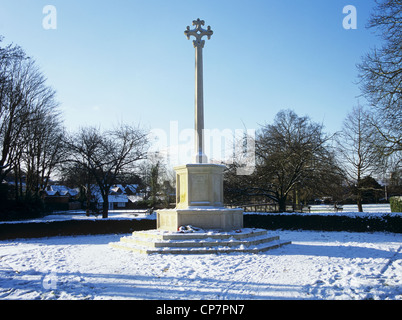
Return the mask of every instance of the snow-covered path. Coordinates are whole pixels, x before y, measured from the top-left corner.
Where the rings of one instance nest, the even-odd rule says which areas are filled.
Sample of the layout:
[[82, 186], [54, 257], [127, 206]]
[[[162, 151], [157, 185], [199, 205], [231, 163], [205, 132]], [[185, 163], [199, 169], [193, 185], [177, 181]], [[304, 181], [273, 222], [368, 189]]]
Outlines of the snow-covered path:
[[282, 240], [291, 240], [292, 244], [278, 249], [258, 254], [186, 255], [141, 255], [110, 248], [107, 243], [120, 240], [121, 235], [86, 236], [0, 241], [0, 299], [274, 299], [402, 299], [402, 238], [401, 234], [381, 233], [315, 232], [307, 231], [272, 231], [272, 235], [279, 235]]

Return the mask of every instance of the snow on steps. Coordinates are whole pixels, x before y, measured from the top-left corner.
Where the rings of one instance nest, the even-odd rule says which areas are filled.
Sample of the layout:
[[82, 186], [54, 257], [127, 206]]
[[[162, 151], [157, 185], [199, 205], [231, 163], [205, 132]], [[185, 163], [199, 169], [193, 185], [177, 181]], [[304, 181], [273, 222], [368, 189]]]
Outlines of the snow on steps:
[[109, 244], [112, 248], [122, 249], [139, 253], [148, 254], [156, 253], [163, 254], [202, 254], [225, 253], [239, 252], [244, 253], [256, 253], [278, 248], [284, 245], [290, 244], [291, 242], [280, 241], [279, 236], [269, 236], [266, 230], [260, 229], [242, 229], [241, 232], [235, 232], [201, 231], [192, 233], [166, 232], [155, 230], [148, 231], [134, 232], [132, 236], [122, 237], [119, 242]]

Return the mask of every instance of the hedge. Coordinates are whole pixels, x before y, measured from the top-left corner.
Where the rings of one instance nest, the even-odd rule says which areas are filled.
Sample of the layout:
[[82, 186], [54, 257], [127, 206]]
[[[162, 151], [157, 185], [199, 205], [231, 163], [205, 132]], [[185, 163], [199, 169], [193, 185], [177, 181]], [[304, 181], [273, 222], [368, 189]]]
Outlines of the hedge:
[[244, 227], [248, 227], [261, 228], [271, 230], [281, 229], [290, 230], [307, 230], [330, 231], [368, 232], [378, 231], [381, 232], [387, 232], [402, 233], [402, 217], [399, 216], [383, 215], [379, 217], [351, 217], [339, 215], [340, 216], [304, 215], [288, 215], [272, 214], [268, 215], [250, 214], [246, 214], [244, 217]]
[[391, 212], [402, 212], [402, 196], [398, 196], [400, 197], [391, 197], [390, 200]]
[[156, 220], [152, 220], [144, 219], [140, 220], [136, 219], [130, 220], [117, 220], [101, 219], [99, 220], [75, 220], [29, 223], [0, 223], [0, 240], [22, 238], [34, 238], [58, 236], [92, 235], [101, 234], [117, 234], [130, 233], [134, 231], [156, 229]]

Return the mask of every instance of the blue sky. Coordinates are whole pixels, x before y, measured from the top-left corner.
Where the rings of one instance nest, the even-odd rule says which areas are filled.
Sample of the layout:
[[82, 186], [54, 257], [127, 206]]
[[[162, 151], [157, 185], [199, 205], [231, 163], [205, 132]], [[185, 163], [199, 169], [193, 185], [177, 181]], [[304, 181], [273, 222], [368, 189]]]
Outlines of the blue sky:
[[[117, 0], [99, 1], [57, 0], [0, 0], [0, 34], [5, 37], [3, 44], [13, 42], [23, 47], [29, 56], [34, 57], [48, 79], [48, 84], [56, 89], [67, 128], [74, 130], [80, 126], [95, 125], [108, 128], [120, 122], [138, 123], [147, 128], [158, 128], [169, 131], [170, 121], [178, 121], [179, 129], [193, 128], [194, 106], [194, 47], [184, 34], [186, 26], [199, 16], [215, 33], [204, 47], [204, 77], [205, 127], [212, 129], [258, 129], [261, 124], [270, 123], [280, 109], [293, 109], [297, 114], [310, 116], [313, 120], [324, 124], [327, 132], [333, 133], [341, 129], [343, 119], [358, 101], [359, 92], [356, 65], [367, 51], [379, 42], [377, 37], [365, 27], [370, 13], [375, 4], [373, 0], [224, 0], [183, 1], [152, 0], [142, 1]], [[43, 7], [50, 4], [57, 8], [57, 30], [46, 30], [42, 27]], [[344, 30], [342, 23], [345, 16], [342, 11], [345, 5], [354, 5], [357, 10], [357, 30]]]

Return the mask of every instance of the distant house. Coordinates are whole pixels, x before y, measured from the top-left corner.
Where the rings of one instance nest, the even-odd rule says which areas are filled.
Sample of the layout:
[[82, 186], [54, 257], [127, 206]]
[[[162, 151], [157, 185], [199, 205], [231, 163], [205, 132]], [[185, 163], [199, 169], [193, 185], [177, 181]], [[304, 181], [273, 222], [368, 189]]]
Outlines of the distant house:
[[[109, 210], [120, 209], [126, 208], [129, 201], [126, 195], [122, 194], [123, 195], [108, 195]], [[97, 202], [98, 204], [98, 208], [102, 208], [103, 206], [103, 202], [104, 202], [102, 197], [100, 197]]]
[[48, 208], [64, 210], [78, 209], [78, 202], [74, 202], [76, 199], [79, 193], [77, 189], [72, 189], [62, 185], [49, 185], [43, 190], [41, 194], [45, 204]]
[[137, 195], [141, 194], [139, 189], [139, 185], [137, 184], [129, 184], [125, 186], [124, 193], [128, 195]]
[[[117, 184], [110, 187], [108, 198], [109, 206], [109, 210], [131, 208], [133, 203], [143, 200], [143, 196], [141, 194], [137, 193], [138, 185], [128, 185], [124, 186], [120, 184]], [[103, 199], [99, 190], [98, 186], [95, 185], [91, 187], [92, 197], [95, 202], [100, 210], [103, 206]]]
[[120, 195], [125, 193], [125, 188], [120, 184], [119, 184], [112, 186], [110, 189], [109, 194], [112, 195]]
[[47, 203], [67, 203], [78, 195], [78, 190], [69, 188], [65, 186], [59, 185], [49, 185], [42, 193], [43, 198], [46, 204]]

